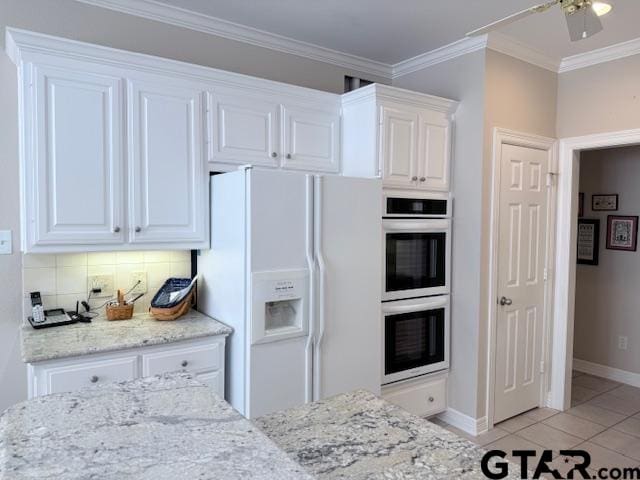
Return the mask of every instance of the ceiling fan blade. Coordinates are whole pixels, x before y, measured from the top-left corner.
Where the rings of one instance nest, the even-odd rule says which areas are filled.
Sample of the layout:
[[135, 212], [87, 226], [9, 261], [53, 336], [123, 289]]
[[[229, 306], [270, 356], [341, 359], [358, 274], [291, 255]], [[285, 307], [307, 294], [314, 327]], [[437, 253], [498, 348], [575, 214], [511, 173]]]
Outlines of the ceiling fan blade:
[[581, 8], [573, 13], [565, 13], [569, 34], [571, 41], [577, 41], [585, 39], [603, 30], [602, 23], [593, 9], [589, 7], [585, 8]]
[[496, 29], [514, 22], [535, 13], [540, 13], [545, 11], [557, 4], [560, 3], [560, 0], [552, 0], [552, 1], [542, 4], [517, 12], [502, 19], [491, 23], [485, 26], [467, 33], [466, 36], [469, 37], [482, 35]]

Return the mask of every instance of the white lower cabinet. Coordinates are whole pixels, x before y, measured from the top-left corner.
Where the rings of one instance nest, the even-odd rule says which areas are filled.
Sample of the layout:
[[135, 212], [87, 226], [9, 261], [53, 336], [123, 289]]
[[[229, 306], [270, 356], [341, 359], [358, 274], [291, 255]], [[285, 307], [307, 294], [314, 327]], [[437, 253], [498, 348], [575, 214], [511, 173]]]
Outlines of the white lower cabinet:
[[219, 396], [224, 397], [224, 380], [225, 336], [216, 336], [155, 346], [52, 360], [28, 364], [29, 398], [56, 393], [74, 391], [91, 385], [129, 380], [166, 373], [182, 371], [192, 372], [198, 380], [212, 388]]
[[447, 389], [446, 386], [447, 378], [446, 374], [425, 377], [382, 387], [382, 396], [385, 400], [398, 406], [415, 415], [423, 417], [431, 416], [444, 411], [447, 405], [446, 394]]

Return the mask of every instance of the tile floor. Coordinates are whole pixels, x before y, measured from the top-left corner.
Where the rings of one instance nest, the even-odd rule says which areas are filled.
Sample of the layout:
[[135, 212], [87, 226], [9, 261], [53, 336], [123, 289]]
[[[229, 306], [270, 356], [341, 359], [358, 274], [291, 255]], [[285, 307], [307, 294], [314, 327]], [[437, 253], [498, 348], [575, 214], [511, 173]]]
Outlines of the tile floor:
[[535, 409], [497, 424], [494, 429], [474, 437], [437, 419], [433, 422], [487, 449], [493, 448], [508, 451], [516, 449], [530, 449], [538, 451], [550, 449], [555, 450], [553, 467], [563, 473], [572, 465], [559, 456], [558, 450], [575, 448], [587, 450], [591, 456], [591, 473], [601, 468], [624, 467], [640, 467], [640, 389], [595, 376], [574, 372], [572, 386], [572, 408], [565, 412], [560, 412], [547, 408]]

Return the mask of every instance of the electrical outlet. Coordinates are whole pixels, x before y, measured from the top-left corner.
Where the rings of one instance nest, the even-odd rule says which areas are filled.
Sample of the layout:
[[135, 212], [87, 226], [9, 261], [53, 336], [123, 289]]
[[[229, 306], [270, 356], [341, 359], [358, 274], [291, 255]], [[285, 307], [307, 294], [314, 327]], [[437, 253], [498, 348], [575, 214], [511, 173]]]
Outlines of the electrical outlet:
[[98, 275], [92, 275], [88, 276], [88, 291], [91, 292], [91, 290], [97, 288], [101, 289], [101, 293], [92, 293], [91, 296], [93, 298], [106, 298], [114, 296], [114, 275], [110, 274], [102, 274]]
[[131, 273], [131, 286], [132, 286], [139, 282], [136, 286], [130, 293], [137, 294], [141, 294], [147, 293], [147, 271], [139, 271]]
[[618, 339], [618, 349], [621, 350], [627, 350], [628, 344], [628, 337], [626, 336], [619, 336]]

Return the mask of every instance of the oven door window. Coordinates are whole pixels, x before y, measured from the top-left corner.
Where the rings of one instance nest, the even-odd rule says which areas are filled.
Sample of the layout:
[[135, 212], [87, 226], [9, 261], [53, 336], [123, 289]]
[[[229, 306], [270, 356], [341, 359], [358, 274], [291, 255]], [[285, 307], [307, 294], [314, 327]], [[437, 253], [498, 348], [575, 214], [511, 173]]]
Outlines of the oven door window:
[[385, 316], [385, 375], [396, 373], [444, 361], [445, 355], [445, 308], [432, 310]]
[[387, 292], [428, 288], [445, 286], [446, 233], [442, 232], [435, 233], [386, 233], [386, 283], [385, 288]]

